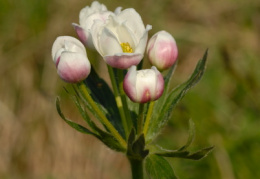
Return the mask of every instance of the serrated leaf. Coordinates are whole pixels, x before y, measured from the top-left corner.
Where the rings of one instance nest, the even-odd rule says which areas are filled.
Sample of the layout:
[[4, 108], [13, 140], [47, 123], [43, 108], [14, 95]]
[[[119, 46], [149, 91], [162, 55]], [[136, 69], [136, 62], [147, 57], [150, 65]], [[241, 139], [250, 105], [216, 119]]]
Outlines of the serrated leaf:
[[194, 139], [195, 135], [195, 125], [193, 121], [192, 120], [191, 118], [189, 121], [189, 136], [187, 141], [185, 145], [179, 149], [179, 151], [183, 151], [189, 147], [192, 143]]
[[171, 166], [168, 162], [167, 160], [160, 156], [154, 155], [149, 155], [145, 160], [145, 169], [149, 179], [177, 179]]
[[117, 130], [120, 134], [121, 136], [125, 137], [125, 133], [124, 130], [119, 113], [116, 103], [114, 95], [107, 83], [101, 78], [97, 74], [94, 69], [92, 69], [90, 74], [88, 77], [85, 81], [86, 86], [90, 89], [89, 90], [90, 94], [93, 99], [100, 107], [103, 111], [108, 119], [111, 123]]
[[205, 157], [212, 151], [214, 147], [212, 145], [211, 147], [205, 148], [193, 153], [191, 153], [188, 151], [180, 151], [176, 150], [172, 151], [169, 150], [162, 152], [155, 153], [156, 155], [166, 157], [177, 158], [181, 158], [195, 160], [199, 160]]
[[191, 88], [197, 84], [203, 75], [204, 74], [207, 57], [207, 53], [208, 51], [207, 49], [202, 59], [198, 62], [196, 67], [193, 73], [189, 79], [186, 82], [172, 90], [167, 96], [165, 102], [160, 106], [162, 106], [161, 110], [155, 111], [159, 113], [158, 114], [153, 121], [150, 126], [147, 134], [146, 139], [149, 142], [155, 138], [168, 121], [170, 116], [173, 109], [177, 104], [185, 95]]
[[66, 118], [62, 112], [60, 106], [60, 101], [58, 97], [56, 99], [56, 106], [58, 113], [63, 120], [69, 125], [73, 128], [82, 133], [89, 134], [96, 136], [97, 136], [96, 134], [92, 132], [88, 129], [79, 124], [76, 123]]

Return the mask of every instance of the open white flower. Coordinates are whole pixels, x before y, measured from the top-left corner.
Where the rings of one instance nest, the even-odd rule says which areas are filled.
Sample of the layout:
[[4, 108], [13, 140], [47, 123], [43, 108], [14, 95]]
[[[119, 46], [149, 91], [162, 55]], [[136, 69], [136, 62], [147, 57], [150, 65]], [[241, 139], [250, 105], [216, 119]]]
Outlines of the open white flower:
[[92, 38], [90, 31], [91, 28], [94, 23], [95, 20], [99, 20], [104, 23], [112, 13], [113, 12], [108, 11], [105, 5], [100, 3], [96, 1], [92, 2], [91, 6], [87, 6], [80, 11], [79, 18], [79, 24], [74, 23], [72, 24], [74, 27], [81, 41], [88, 47], [94, 49]]
[[151, 28], [151, 25], [147, 25], [145, 29], [142, 19], [139, 14], [132, 8], [121, 11], [121, 9], [117, 7], [115, 14], [111, 14], [105, 23], [101, 20], [95, 20], [94, 24], [92, 25], [91, 32], [93, 43], [97, 51], [101, 54], [104, 59], [106, 63], [115, 68], [123, 69], [127, 69], [133, 65], [137, 65], [142, 60], [143, 56], [145, 50], [148, 37], [148, 32]]

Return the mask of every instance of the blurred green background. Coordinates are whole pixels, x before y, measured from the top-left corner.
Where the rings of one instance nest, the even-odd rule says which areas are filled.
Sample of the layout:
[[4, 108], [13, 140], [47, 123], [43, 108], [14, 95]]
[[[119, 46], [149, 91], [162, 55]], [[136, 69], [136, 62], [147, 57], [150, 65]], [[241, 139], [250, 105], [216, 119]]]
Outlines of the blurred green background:
[[[107, 1], [101, 0], [112, 12], [118, 5], [124, 8], [133, 7], [139, 12], [143, 19], [144, 23], [153, 25], [153, 29], [149, 32], [150, 37], [159, 30], [165, 30], [169, 32], [175, 37], [179, 50], [179, 64], [171, 83], [173, 87], [187, 79], [192, 72], [197, 62], [202, 56], [205, 50], [209, 47], [208, 65], [202, 81], [185, 96], [181, 103], [177, 106], [170, 122], [159, 137], [157, 142], [166, 147], [177, 148], [184, 144], [188, 134], [188, 119], [192, 118], [196, 125], [196, 139], [190, 149], [194, 150], [215, 144], [215, 150], [206, 158], [198, 162], [180, 159], [169, 160], [180, 179], [245, 179], [260, 178], [260, 92], [260, 60], [260, 0], [221, 0], [217, 1], [209, 0], [194, 1], [188, 0], [177, 1], [171, 0], [134, 0], [130, 1], [122, 0]], [[55, 108], [55, 99], [57, 95], [61, 97], [64, 111], [69, 118], [80, 122], [79, 114], [64, 92], [63, 87], [68, 85], [57, 77], [55, 66], [51, 58], [51, 50], [52, 44], [57, 36], [66, 35], [77, 36], [70, 23], [74, 22], [78, 23], [78, 12], [93, 1], [59, 0], [0, 0], [0, 179], [70, 179], [74, 178], [103, 179], [131, 179], [129, 165], [124, 155], [110, 150], [94, 138], [77, 132], [65, 124], [58, 115]], [[88, 58], [96, 64], [102, 76], [106, 77], [104, 62], [100, 58], [96, 58], [93, 52], [88, 52]]]

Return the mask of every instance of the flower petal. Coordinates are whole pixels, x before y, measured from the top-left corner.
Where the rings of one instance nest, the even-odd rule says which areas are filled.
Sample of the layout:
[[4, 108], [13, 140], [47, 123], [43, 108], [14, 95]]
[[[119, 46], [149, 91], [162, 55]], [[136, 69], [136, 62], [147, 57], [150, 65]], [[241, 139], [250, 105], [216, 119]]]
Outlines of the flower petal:
[[101, 49], [100, 50], [102, 55], [104, 56], [109, 55], [113, 55], [117, 53], [123, 53], [122, 48], [118, 41], [117, 37], [107, 28], [105, 27], [102, 32], [100, 37], [99, 38], [99, 43], [103, 45], [100, 45]]
[[81, 81], [83, 80], [89, 75], [91, 66], [86, 56], [82, 54], [78, 53], [65, 52], [61, 54], [61, 55], [59, 63], [57, 67], [57, 71], [59, 75], [64, 81], [72, 83], [76, 83]]
[[100, 2], [95, 1], [93, 2], [92, 2], [91, 6], [86, 6], [85, 8], [81, 9], [79, 16], [80, 22], [80, 24], [84, 24], [85, 19], [89, 17], [87, 16], [89, 16], [94, 13], [105, 11], [107, 11], [107, 9], [105, 5], [98, 3]]
[[94, 46], [92, 41], [92, 37], [89, 31], [87, 30], [86, 30], [79, 25], [74, 23], [72, 23], [73, 26], [78, 36], [82, 43], [83, 43], [90, 48], [94, 49]]
[[62, 48], [64, 48], [65, 41], [73, 43], [78, 47], [78, 51], [79, 51], [84, 54], [86, 54], [85, 48], [83, 44], [77, 39], [73, 37], [67, 36], [61, 36], [57, 38], [54, 42], [52, 48], [52, 57], [55, 63], [56, 63], [55, 58], [57, 51], [58, 51]]
[[151, 25], [147, 25], [146, 28], [146, 29], [143, 34], [137, 46], [136, 45], [135, 53], [141, 53], [143, 54], [145, 50], [148, 38], [148, 31], [152, 29], [152, 26]]
[[125, 23], [128, 28], [129, 29], [134, 33], [137, 39], [140, 39], [142, 37], [145, 30], [145, 28], [142, 20], [140, 15], [134, 10], [136, 9], [130, 8], [122, 11], [117, 15], [118, 21], [122, 23], [127, 22]]
[[142, 54], [130, 53], [123, 53], [119, 54], [116, 54], [112, 56], [110, 56], [108, 55], [103, 57], [106, 63], [115, 68], [124, 69], [126, 69], [132, 66], [133, 65], [138, 65], [142, 59], [143, 57], [143, 55]]
[[116, 16], [110, 16], [108, 21], [107, 22], [106, 26], [117, 38], [120, 44], [123, 43], [127, 43], [127, 41], [130, 45], [130, 46], [135, 48], [137, 41], [137, 39], [133, 33], [125, 24], [126, 23], [119, 23], [119, 22]]
[[136, 99], [136, 95], [137, 91], [135, 86], [136, 82], [136, 76], [137, 72], [136, 70], [136, 66], [131, 66], [126, 75], [125, 76], [123, 83], [123, 87], [125, 92], [129, 98], [133, 101], [137, 100]]

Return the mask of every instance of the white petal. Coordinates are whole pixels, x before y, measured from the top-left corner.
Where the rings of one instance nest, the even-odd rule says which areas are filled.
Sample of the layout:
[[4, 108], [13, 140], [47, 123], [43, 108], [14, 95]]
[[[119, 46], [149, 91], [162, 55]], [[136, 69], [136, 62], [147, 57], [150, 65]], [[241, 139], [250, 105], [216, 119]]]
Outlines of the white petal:
[[82, 49], [80, 51], [85, 54], [86, 54], [85, 48], [83, 44], [77, 39], [73, 37], [67, 36], [61, 36], [57, 38], [54, 42], [52, 48], [52, 57], [54, 61], [56, 53], [56, 52], [62, 48], [64, 48], [65, 41], [73, 43], [77, 46], [78, 46], [79, 49]]
[[101, 33], [100, 37], [99, 38], [99, 43], [103, 45], [100, 45], [101, 49], [100, 49], [102, 56], [109, 55], [113, 55], [117, 53], [123, 53], [122, 48], [118, 41], [117, 37], [108, 29], [105, 27]]
[[129, 43], [131, 47], [135, 48], [137, 41], [136, 37], [134, 35], [131, 31], [125, 24], [126, 23], [119, 23], [119, 22], [116, 16], [110, 16], [107, 22], [106, 27], [112, 32], [114, 33], [117, 38], [120, 44], [123, 43]]
[[117, 15], [118, 18], [121, 23], [125, 23], [128, 28], [129, 29], [134, 33], [138, 40], [139, 39], [142, 37], [142, 36], [145, 30], [145, 28], [142, 20], [141, 17], [133, 8], [129, 8], [122, 11], [122, 12]]
[[151, 25], [147, 25], [146, 28], [146, 29], [143, 34], [142, 37], [141, 37], [139, 42], [137, 46], [136, 45], [135, 53], [141, 53], [143, 54], [145, 50], [148, 38], [148, 31], [152, 29], [152, 26]]
[[146, 70], [139, 70], [137, 73], [136, 87], [137, 91], [137, 99], [142, 99], [145, 94], [146, 90], [150, 90], [149, 91], [150, 94], [152, 99], [156, 91], [156, 82], [157, 76], [154, 70], [148, 69]]
[[98, 3], [100, 2], [95, 1], [93, 2], [92, 3], [90, 7], [88, 6], [84, 7], [86, 8], [81, 9], [79, 16], [80, 22], [80, 24], [85, 23], [81, 21], [85, 21], [86, 18], [89, 18], [87, 17], [94, 13], [100, 12], [104, 12], [108, 10], [107, 9], [105, 5]]
[[87, 30], [91, 29], [92, 25], [93, 25], [95, 20], [99, 20], [103, 21], [104, 24], [105, 22], [108, 18], [109, 16], [113, 14], [113, 13], [109, 11], [105, 11], [107, 12], [94, 13], [88, 16], [87, 18], [83, 19], [80, 20], [80, 25], [86, 30]]
[[116, 15], [120, 13], [121, 13], [122, 7], [117, 7], [114, 12], [115, 15], [116, 13]]

